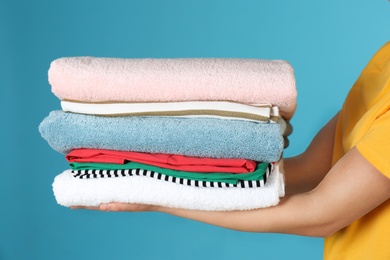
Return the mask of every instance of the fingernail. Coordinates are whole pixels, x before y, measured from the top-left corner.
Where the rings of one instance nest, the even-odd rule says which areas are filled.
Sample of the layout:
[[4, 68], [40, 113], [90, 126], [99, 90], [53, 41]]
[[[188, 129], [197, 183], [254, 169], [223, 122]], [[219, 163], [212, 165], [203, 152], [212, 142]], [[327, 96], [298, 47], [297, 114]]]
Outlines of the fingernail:
[[101, 204], [100, 207], [101, 210], [104, 211], [109, 211], [109, 204]]

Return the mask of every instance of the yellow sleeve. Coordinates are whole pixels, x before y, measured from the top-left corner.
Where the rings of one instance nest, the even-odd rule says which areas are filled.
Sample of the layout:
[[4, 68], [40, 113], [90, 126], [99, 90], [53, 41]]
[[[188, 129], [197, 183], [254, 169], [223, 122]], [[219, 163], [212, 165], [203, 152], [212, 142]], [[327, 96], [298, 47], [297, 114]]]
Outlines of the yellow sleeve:
[[390, 178], [390, 110], [375, 120], [370, 128], [363, 137], [356, 145], [357, 148], [362, 155], [376, 168], [383, 174], [389, 178]]

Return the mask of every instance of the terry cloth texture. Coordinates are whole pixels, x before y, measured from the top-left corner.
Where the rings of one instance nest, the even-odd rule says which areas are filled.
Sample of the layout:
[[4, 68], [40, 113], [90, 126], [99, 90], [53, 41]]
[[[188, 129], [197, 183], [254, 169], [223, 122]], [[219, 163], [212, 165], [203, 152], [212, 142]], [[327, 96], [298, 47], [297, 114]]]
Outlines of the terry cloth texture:
[[61, 111], [53, 111], [40, 124], [39, 129], [42, 136], [54, 150], [65, 154], [76, 148], [90, 148], [155, 153], [178, 154], [189, 156], [217, 158], [243, 158], [263, 162], [274, 162], [280, 159], [283, 149], [283, 138], [282, 134], [285, 130], [286, 123], [281, 123], [282, 118], [276, 123], [261, 124], [252, 122], [232, 120], [224, 120], [204, 118], [143, 117], [105, 117], [68, 113]]
[[130, 161], [147, 164], [164, 168], [187, 171], [200, 172], [214, 172], [237, 173], [242, 173], [253, 172], [257, 166], [257, 162], [251, 160], [241, 159], [225, 159], [207, 158], [187, 156], [171, 154], [151, 153], [142, 153], [130, 151], [120, 151], [100, 149], [75, 149], [66, 155], [67, 162], [77, 162], [81, 163], [88, 162], [118, 164], [123, 164]]
[[184, 208], [198, 210], [246, 210], [272, 206], [278, 204], [280, 196], [284, 196], [283, 174], [279, 172], [278, 166], [276, 164], [263, 188], [236, 188], [232, 187], [226, 188], [196, 187], [189, 186], [163, 181], [145, 176], [135, 176], [119, 178], [114, 178], [80, 179], [73, 177], [71, 170], [66, 170], [55, 178], [53, 185], [54, 194], [58, 204], [69, 207], [72, 206], [97, 206], [103, 203], [115, 202], [147, 204], [178, 208]]
[[232, 102], [214, 101], [173, 102], [151, 103], [92, 103], [65, 101], [61, 101], [61, 106], [63, 111], [83, 114], [109, 116], [170, 116], [193, 117], [213, 117], [223, 119], [250, 120], [258, 122], [268, 122], [269, 120], [273, 120], [279, 116], [273, 114], [274, 110], [271, 105], [268, 104], [253, 106]]
[[269, 103], [279, 107], [282, 116], [286, 119], [290, 119], [296, 108], [296, 92], [294, 72], [292, 67], [288, 62], [280, 60], [245, 59], [211, 58], [146, 59], [101, 58], [93, 57], [71, 57], [54, 60], [51, 64], [48, 74], [53, 93], [61, 99], [90, 102], [164, 102], [187, 101], [231, 101], [249, 104]]

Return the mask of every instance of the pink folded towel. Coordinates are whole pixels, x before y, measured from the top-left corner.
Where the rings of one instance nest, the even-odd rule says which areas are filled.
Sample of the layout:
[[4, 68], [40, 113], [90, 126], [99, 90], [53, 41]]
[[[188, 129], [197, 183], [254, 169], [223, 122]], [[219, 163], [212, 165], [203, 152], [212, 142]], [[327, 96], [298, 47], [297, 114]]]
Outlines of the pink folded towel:
[[80, 57], [59, 58], [52, 62], [49, 71], [49, 80], [54, 94], [62, 100], [70, 100], [88, 102], [164, 102], [187, 101], [232, 101], [247, 104], [254, 104], [269, 103], [279, 107], [281, 115], [286, 119], [290, 119], [295, 111], [297, 94], [293, 69], [288, 62], [280, 60], [214, 58], [138, 59]]

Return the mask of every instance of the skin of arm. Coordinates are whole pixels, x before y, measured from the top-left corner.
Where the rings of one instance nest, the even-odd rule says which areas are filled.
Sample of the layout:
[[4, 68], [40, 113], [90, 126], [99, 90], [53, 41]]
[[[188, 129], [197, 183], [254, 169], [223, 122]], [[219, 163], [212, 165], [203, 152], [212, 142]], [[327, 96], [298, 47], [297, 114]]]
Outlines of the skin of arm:
[[338, 112], [315, 136], [306, 150], [302, 153], [294, 157], [283, 159], [286, 185], [286, 195], [310, 191], [316, 187], [329, 171], [331, 168], [335, 131], [338, 119]]
[[320, 130], [304, 153], [289, 159], [285, 159], [285, 171], [287, 191], [288, 195], [282, 199], [278, 205], [273, 207], [243, 211], [203, 211], [169, 208], [158, 206], [120, 203], [103, 204], [98, 207], [72, 207], [76, 208], [85, 208], [106, 211], [157, 211], [206, 223], [230, 229], [251, 232], [267, 232], [293, 234], [309, 236], [326, 237], [341, 229], [369, 212], [390, 198], [390, 180], [369, 163], [356, 148], [352, 148], [331, 168], [331, 159], [334, 139], [333, 138], [337, 119], [337, 115], [332, 119]]

